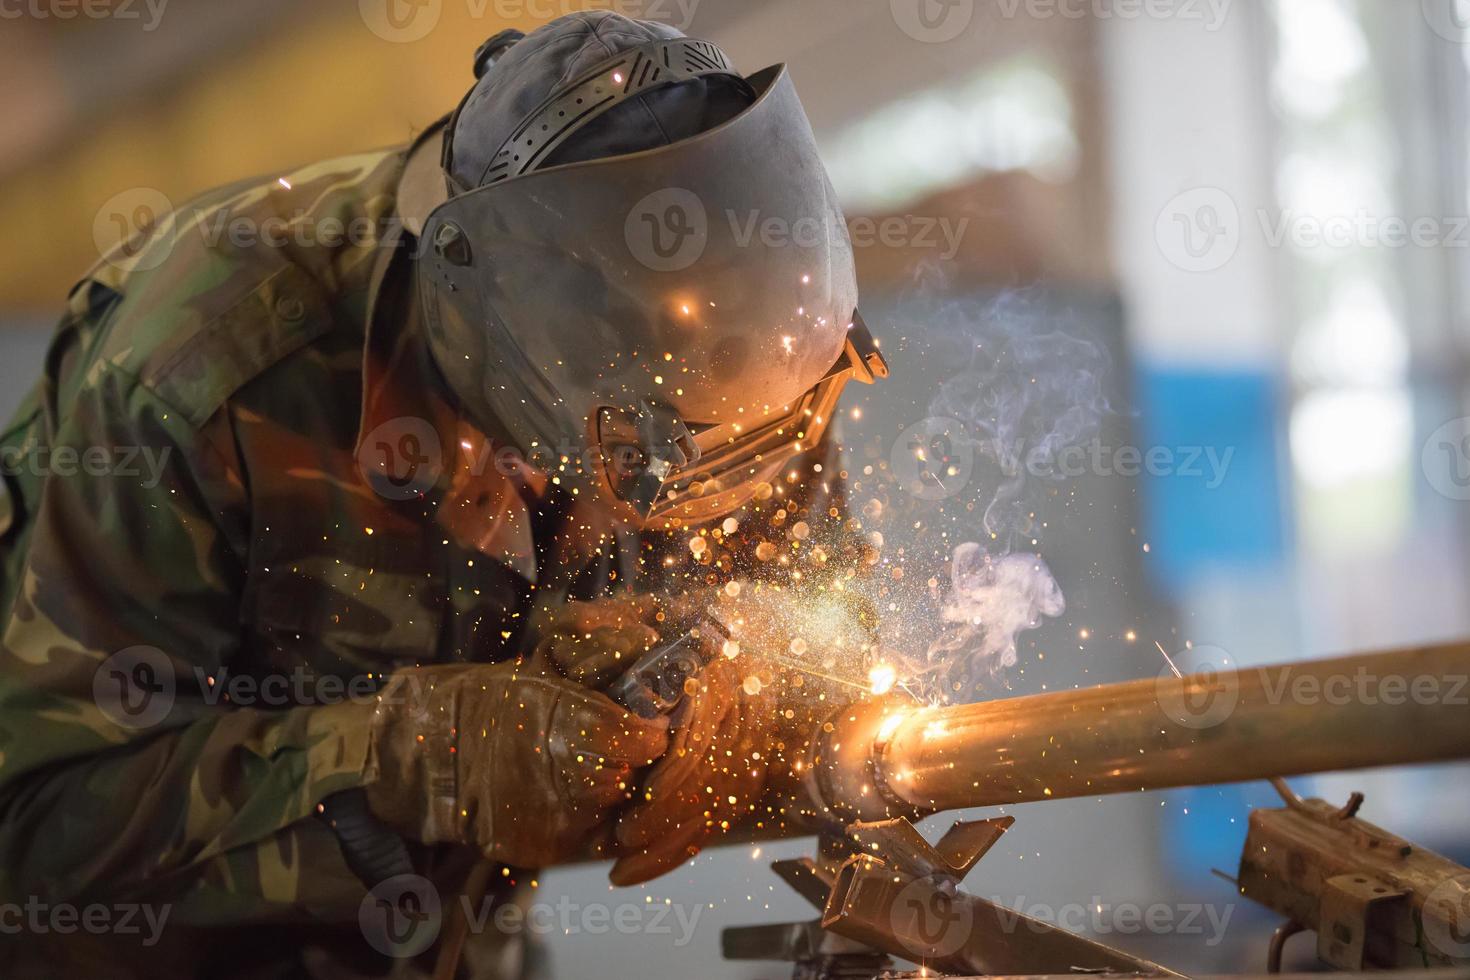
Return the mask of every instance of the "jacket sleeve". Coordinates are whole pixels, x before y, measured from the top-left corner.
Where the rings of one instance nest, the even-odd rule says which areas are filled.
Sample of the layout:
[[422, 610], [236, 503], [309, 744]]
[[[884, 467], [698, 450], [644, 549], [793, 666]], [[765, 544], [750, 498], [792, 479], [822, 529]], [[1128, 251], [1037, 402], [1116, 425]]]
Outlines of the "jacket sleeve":
[[232, 455], [228, 421], [219, 417], [197, 430], [122, 370], [100, 363], [81, 384], [60, 422], [42, 412], [23, 459], [39, 477], [9, 568], [14, 599], [0, 641], [0, 901], [75, 901], [117, 896], [179, 903], [175, 920], [204, 923], [262, 921], [309, 913], [335, 918], [355, 911], [364, 890], [347, 869], [330, 828], [312, 816], [324, 796], [364, 784], [371, 703], [267, 710], [221, 704], [205, 678], [228, 663], [237, 650], [248, 490]]

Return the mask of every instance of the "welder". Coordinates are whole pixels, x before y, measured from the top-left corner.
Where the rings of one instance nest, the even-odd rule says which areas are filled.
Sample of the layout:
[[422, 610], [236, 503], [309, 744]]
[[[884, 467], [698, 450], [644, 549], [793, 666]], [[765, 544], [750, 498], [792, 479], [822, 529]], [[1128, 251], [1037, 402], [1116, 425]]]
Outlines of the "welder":
[[[671, 719], [631, 710], [603, 692], [622, 668], [656, 646], [681, 600], [745, 566], [772, 521], [842, 522], [841, 473], [830, 426], [842, 386], [885, 371], [861, 318], [847, 230], [790, 78], [781, 66], [745, 76], [716, 45], [607, 12], [572, 14], [527, 35], [500, 34], [476, 55], [476, 83], [454, 112], [405, 147], [344, 157], [218, 189], [159, 219], [97, 265], [72, 291], [40, 381], [0, 444], [21, 451], [128, 447], [165, 461], [156, 473], [6, 471], [0, 494], [0, 899], [77, 905], [126, 899], [171, 909], [161, 940], [118, 957], [114, 935], [29, 935], [9, 977], [40, 961], [54, 975], [356, 976], [385, 966], [357, 926], [366, 891], [405, 867], [452, 895], [487, 857], [507, 889], [528, 870], [595, 853], [616, 857], [614, 883], [635, 884], [672, 869], [748, 814], [764, 783], [776, 702], [725, 656], [692, 679]], [[212, 227], [287, 220], [294, 234], [242, 242], [207, 234]], [[804, 234], [766, 236], [773, 220]]]

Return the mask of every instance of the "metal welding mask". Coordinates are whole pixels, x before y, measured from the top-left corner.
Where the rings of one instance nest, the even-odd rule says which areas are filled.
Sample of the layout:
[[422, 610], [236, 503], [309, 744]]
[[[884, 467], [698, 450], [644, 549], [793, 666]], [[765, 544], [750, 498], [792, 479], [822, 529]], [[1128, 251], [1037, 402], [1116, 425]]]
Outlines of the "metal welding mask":
[[[573, 485], [594, 486], [635, 524], [713, 520], [742, 506], [794, 456], [821, 440], [846, 381], [886, 375], [886, 366], [858, 313], [852, 249], [843, 218], [791, 79], [782, 65], [742, 79], [719, 49], [706, 42], [677, 37], [633, 47], [566, 82], [522, 121], [493, 158], [480, 187], [457, 188], [426, 220], [421, 291], [431, 348], [442, 371], [470, 414], [497, 426], [526, 454]], [[657, 88], [718, 73], [750, 87], [751, 106], [726, 122], [685, 140], [643, 152], [539, 169], [554, 149], [610, 108]]]

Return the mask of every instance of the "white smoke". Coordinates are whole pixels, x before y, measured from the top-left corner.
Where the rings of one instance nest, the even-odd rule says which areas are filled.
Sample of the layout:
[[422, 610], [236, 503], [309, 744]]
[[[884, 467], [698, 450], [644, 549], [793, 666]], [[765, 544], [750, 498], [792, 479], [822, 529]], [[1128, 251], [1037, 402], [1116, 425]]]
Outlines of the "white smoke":
[[1065, 599], [1046, 562], [1035, 554], [1019, 553], [991, 556], [978, 543], [968, 542], [956, 548], [951, 564], [949, 588], [942, 597], [941, 620], [949, 626], [942, 637], [931, 643], [926, 654], [926, 680], [945, 700], [964, 699], [975, 688], [1018, 662], [1017, 641], [1020, 634], [1040, 625], [1043, 617], [1059, 617], [1065, 610]]
[[[1105, 419], [1114, 412], [1108, 350], [1093, 331], [1086, 310], [1045, 302], [1041, 293], [1011, 290], [988, 302], [944, 297], [952, 288], [941, 268], [921, 268], [904, 307], [934, 340], [929, 355], [958, 369], [936, 388], [929, 405], [930, 416], [959, 423], [952, 427], [955, 455], [973, 454], [975, 465], [969, 486], [927, 507], [914, 526], [940, 532], [945, 544], [934, 549], [937, 556], [950, 553], [949, 541], [979, 538], [953, 549], [947, 573], [930, 578], [929, 604], [939, 615], [924, 624], [937, 632], [922, 656], [904, 658], [915, 667], [909, 685], [932, 701], [969, 701], [1005, 684], [1004, 672], [1017, 664], [1020, 635], [1065, 612], [1063, 593], [1047, 564], [1037, 554], [1049, 509], [1057, 506], [1056, 486], [1073, 474], [1062, 462], [1098, 439]], [[909, 638], [917, 631], [911, 622], [905, 626]]]
[[983, 530], [1008, 542], [1011, 536], [1030, 532], [1031, 502], [1027, 478], [1060, 479], [1059, 459], [1068, 449], [1085, 446], [1098, 436], [1102, 419], [1112, 411], [1104, 386], [1110, 364], [1105, 349], [1091, 338], [1083, 326], [1041, 315], [1016, 294], [1007, 294], [994, 302], [983, 317], [963, 331], [973, 342], [968, 368], [941, 384], [930, 404], [931, 415], [959, 419], [965, 428], [961, 439], [969, 442], [978, 456], [993, 461], [1002, 479], [984, 511]]

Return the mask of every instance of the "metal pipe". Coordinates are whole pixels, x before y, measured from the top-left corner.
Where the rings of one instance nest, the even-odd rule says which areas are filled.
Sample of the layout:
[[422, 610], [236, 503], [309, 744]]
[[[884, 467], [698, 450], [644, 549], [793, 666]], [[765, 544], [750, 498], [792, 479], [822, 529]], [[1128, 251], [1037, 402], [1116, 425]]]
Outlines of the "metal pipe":
[[807, 823], [883, 819], [908, 813], [1262, 779], [1280, 776], [1470, 757], [1470, 641], [1284, 665], [1158, 678], [960, 706], [926, 708], [871, 702], [842, 709], [810, 744], [810, 755], [797, 770], [796, 814]]

